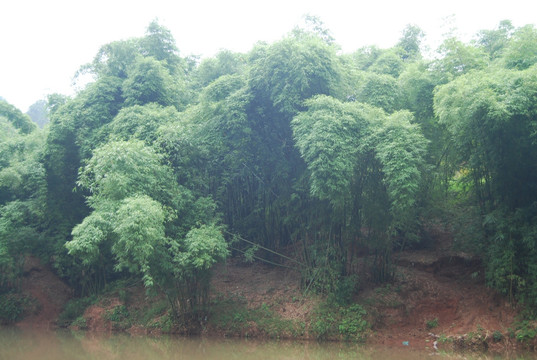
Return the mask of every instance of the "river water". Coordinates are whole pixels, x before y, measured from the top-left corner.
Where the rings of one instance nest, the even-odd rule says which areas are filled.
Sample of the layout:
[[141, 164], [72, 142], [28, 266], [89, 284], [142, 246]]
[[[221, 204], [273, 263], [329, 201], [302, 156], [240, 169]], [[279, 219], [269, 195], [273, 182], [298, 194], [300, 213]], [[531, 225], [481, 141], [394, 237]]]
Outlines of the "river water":
[[418, 351], [403, 347], [391, 348], [371, 347], [357, 344], [278, 341], [264, 341], [233, 339], [163, 336], [131, 336], [127, 334], [100, 334], [80, 332], [32, 330], [9, 327], [0, 327], [0, 360], [15, 360], [49, 360], [97, 359], [102, 360], [114, 359], [141, 360], [166, 360], [170, 359], [207, 360], [217, 359], [222, 360], [308, 359], [322, 360], [335, 359], [343, 360], [352, 359], [362, 360], [377, 359], [387, 360], [438, 359], [537, 359], [534, 354], [502, 356], [479, 353], [454, 354], [436, 353], [432, 350]]

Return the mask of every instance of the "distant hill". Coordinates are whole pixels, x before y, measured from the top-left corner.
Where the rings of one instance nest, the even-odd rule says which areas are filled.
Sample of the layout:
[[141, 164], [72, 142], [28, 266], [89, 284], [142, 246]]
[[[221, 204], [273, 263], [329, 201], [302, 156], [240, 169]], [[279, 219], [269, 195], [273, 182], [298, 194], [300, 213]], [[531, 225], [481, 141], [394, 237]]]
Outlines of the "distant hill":
[[47, 103], [45, 100], [39, 100], [32, 104], [26, 113], [31, 119], [34, 122], [40, 127], [38, 128], [43, 128], [49, 121], [48, 115], [46, 107]]

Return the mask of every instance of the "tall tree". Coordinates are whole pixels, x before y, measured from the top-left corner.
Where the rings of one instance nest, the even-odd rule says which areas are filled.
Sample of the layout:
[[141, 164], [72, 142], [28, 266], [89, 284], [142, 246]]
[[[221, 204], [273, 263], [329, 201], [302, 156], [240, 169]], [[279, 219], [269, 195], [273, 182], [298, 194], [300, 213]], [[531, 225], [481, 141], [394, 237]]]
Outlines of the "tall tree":
[[537, 51], [536, 47], [537, 43], [537, 29], [532, 25], [527, 25], [521, 28], [516, 29], [506, 49], [503, 57], [507, 67], [522, 70], [527, 69], [537, 63]]
[[489, 55], [491, 60], [495, 59], [501, 56], [509, 42], [510, 39], [513, 33], [514, 27], [510, 20], [502, 20], [496, 29], [492, 30], [482, 30], [478, 33], [478, 37], [477, 44], [485, 50]]
[[404, 29], [397, 45], [399, 47], [404, 51], [403, 60], [415, 60], [421, 58], [421, 44], [425, 36], [423, 30], [416, 25], [408, 24]]
[[26, 134], [33, 132], [37, 127], [31, 120], [29, 116], [24, 114], [18, 109], [14, 106], [5, 101], [0, 101], [0, 116], [6, 119], [17, 129], [22, 133]]
[[[412, 123], [412, 116], [408, 111], [397, 112], [387, 117], [382, 110], [356, 102], [344, 103], [326, 96], [317, 96], [306, 102], [308, 110], [297, 115], [292, 124], [297, 146], [309, 169], [312, 196], [329, 200], [333, 207], [332, 224], [334, 233], [339, 234], [339, 246], [363, 237], [362, 227], [369, 228], [365, 243], [383, 259], [379, 264], [379, 281], [389, 277], [385, 265], [390, 263], [386, 257], [391, 250], [394, 231], [414, 240], [416, 231], [415, 198], [420, 190], [426, 144], [420, 129]], [[349, 259], [347, 255], [341, 254], [339, 259]], [[325, 229], [329, 234], [333, 229]]]
[[185, 75], [181, 73], [184, 69], [183, 61], [179, 55], [179, 49], [177, 48], [175, 40], [169, 29], [159, 24], [157, 20], [153, 20], [147, 28], [145, 36], [140, 40], [141, 52], [146, 57], [152, 57], [159, 61], [162, 61], [172, 76], [180, 76]]

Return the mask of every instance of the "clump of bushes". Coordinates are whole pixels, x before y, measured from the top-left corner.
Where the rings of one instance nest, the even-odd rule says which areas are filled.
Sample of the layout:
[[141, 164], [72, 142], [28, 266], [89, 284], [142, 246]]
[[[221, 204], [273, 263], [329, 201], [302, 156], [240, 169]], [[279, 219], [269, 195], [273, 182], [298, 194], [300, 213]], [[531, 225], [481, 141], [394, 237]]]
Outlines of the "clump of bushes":
[[29, 307], [31, 300], [28, 298], [16, 293], [12, 292], [8, 292], [0, 295], [0, 324], [5, 325], [14, 323], [22, 318], [26, 308]]
[[315, 310], [311, 324], [311, 333], [318, 339], [323, 339], [342, 338], [346, 340], [363, 341], [367, 336], [370, 325], [366, 318], [367, 314], [366, 310], [360, 304], [354, 304], [343, 306], [331, 302], [327, 302], [322, 304]]
[[[88, 297], [72, 299], [65, 306], [62, 312], [59, 316], [57, 321], [57, 325], [61, 327], [67, 327], [73, 325], [80, 326], [81, 322], [80, 318], [81, 318], [85, 311], [90, 305], [94, 304], [97, 299], [96, 296], [90, 296]], [[76, 320], [76, 324], [72, 323]]]

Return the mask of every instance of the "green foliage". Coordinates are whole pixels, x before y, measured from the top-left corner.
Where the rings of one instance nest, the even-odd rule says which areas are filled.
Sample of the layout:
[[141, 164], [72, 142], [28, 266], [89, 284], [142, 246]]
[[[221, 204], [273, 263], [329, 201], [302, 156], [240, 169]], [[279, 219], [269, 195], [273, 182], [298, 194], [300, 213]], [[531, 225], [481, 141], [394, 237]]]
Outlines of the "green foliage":
[[534, 277], [537, 272], [534, 262], [537, 256], [535, 246], [537, 238], [537, 231], [534, 226], [537, 215], [534, 208], [521, 209], [512, 214], [503, 209], [492, 212], [485, 217], [485, 231], [491, 235], [490, 243], [486, 253], [487, 257], [486, 276], [488, 284], [506, 295], [512, 302], [516, 297], [534, 309], [537, 304], [534, 297], [537, 292], [537, 285]]
[[[154, 21], [148, 27], [145, 36], [103, 45], [90, 64], [82, 66], [77, 76], [90, 75], [95, 79], [71, 98], [55, 94], [48, 97], [49, 126], [42, 132], [15, 107], [0, 101], [0, 290], [4, 292], [17, 286], [25, 253], [37, 253], [52, 260], [59, 274], [75, 286], [77, 293], [100, 291], [107, 282], [133, 275], [149, 288], [163, 290], [171, 305], [170, 316], [162, 325], [171, 328], [171, 319], [197, 323], [197, 316], [206, 312], [211, 266], [228, 255], [224, 228], [252, 242], [237, 249], [258, 256], [274, 262], [277, 253], [291, 248], [302, 265], [304, 288], [328, 294], [340, 309], [316, 325], [318, 334], [360, 334], [362, 323], [341, 323], [344, 304], [350, 303], [357, 286], [355, 259], [367, 252], [369, 273], [359, 280], [387, 281], [393, 274], [392, 253], [408, 244], [416, 246], [423, 221], [439, 216], [455, 230], [458, 248], [484, 255], [487, 283], [513, 299], [537, 306], [536, 196], [537, 192], [537, 90], [535, 29], [532, 25], [516, 29], [506, 20], [494, 30], [479, 32], [476, 42], [467, 44], [449, 35], [432, 61], [421, 59], [422, 30], [412, 25], [406, 26], [397, 45], [387, 50], [369, 46], [347, 55], [340, 55], [330, 32], [318, 18], [307, 16], [305, 25], [273, 44], [258, 43], [247, 55], [223, 51], [198, 63], [197, 57], [181, 58], [171, 32]], [[261, 325], [270, 333], [282, 324]], [[258, 309], [262, 319], [270, 309]], [[238, 313], [238, 320], [249, 318]]]
[[10, 138], [0, 143], [0, 186], [0, 292], [17, 286], [18, 280], [22, 273], [22, 267], [25, 255], [31, 253], [42, 255], [47, 253], [41, 232], [45, 214], [44, 204], [45, 192], [45, 175], [43, 167], [39, 161], [44, 139], [43, 133], [35, 131], [27, 135], [15, 134]]
[[534, 188], [536, 174], [533, 168], [527, 166], [526, 160], [530, 164], [535, 158], [534, 145], [531, 138], [532, 115], [535, 111], [534, 100], [536, 91], [535, 71], [516, 72], [502, 69], [483, 72], [476, 72], [462, 77], [440, 88], [435, 95], [435, 108], [441, 123], [446, 125], [454, 137], [454, 142], [461, 160], [465, 161], [473, 179], [482, 206], [489, 206], [492, 200], [501, 198], [509, 206], [515, 207], [526, 206], [534, 201], [534, 197], [526, 195], [535, 193]]
[[83, 264], [86, 265], [90, 265], [98, 261], [100, 257], [100, 253], [99, 248], [102, 243], [106, 241], [112, 230], [112, 214], [103, 212], [94, 212], [86, 217], [81, 224], [76, 225], [73, 229], [72, 232], [73, 239], [65, 244], [70, 254], [75, 254], [80, 257]]
[[350, 57], [357, 70], [367, 70], [376, 60], [383, 52], [384, 50], [377, 47], [373, 45], [374, 46], [369, 46], [363, 47], [355, 51]]
[[397, 78], [404, 69], [403, 55], [399, 49], [395, 48], [382, 53], [367, 70], [378, 74], [382, 74], [389, 75], [395, 78]]
[[219, 227], [215, 225], [217, 220], [213, 202], [207, 198], [192, 199], [190, 192], [177, 184], [168, 166], [161, 164], [162, 157], [140, 140], [112, 141], [95, 150], [93, 156], [80, 172], [79, 185], [91, 191], [88, 202], [93, 209], [92, 213], [73, 229], [73, 239], [65, 244], [70, 254], [79, 257], [86, 266], [101, 268], [113, 260], [107, 256], [113, 255], [114, 270], [119, 271], [125, 270], [129, 273], [140, 277], [148, 289], [155, 287], [162, 288], [167, 293], [175, 314], [194, 314], [205, 301], [211, 265], [227, 256], [227, 246]]
[[516, 338], [519, 342], [528, 342], [534, 340], [537, 336], [537, 328], [535, 325], [534, 321], [527, 320], [523, 320], [515, 323], [515, 329], [514, 334]]
[[397, 81], [393, 76], [381, 73], [379, 74], [372, 72], [365, 73], [364, 81], [357, 90], [356, 99], [358, 101], [378, 107], [389, 113], [393, 112], [400, 107], [400, 90]]
[[[423, 60], [415, 63], [408, 64], [405, 69], [398, 78], [398, 86], [401, 91], [401, 107], [412, 112], [415, 118], [414, 122], [419, 123], [423, 132], [424, 136], [432, 142], [433, 149], [441, 148], [441, 139], [443, 131], [434, 119], [433, 100], [436, 81], [433, 75], [428, 69], [429, 64]], [[439, 156], [434, 153], [430, 156]]]
[[197, 67], [193, 76], [200, 88], [204, 88], [214, 81], [223, 76], [235, 76], [238, 74], [242, 73], [245, 63], [245, 59], [243, 55], [232, 52], [228, 50], [221, 50], [212, 58], [207, 58], [202, 60], [198, 67]]
[[506, 67], [521, 70], [527, 69], [537, 63], [537, 52], [536, 48], [537, 44], [537, 29], [532, 25], [527, 25], [514, 31], [511, 39], [506, 47], [504, 56]]
[[[316, 293], [329, 295], [338, 293], [342, 272], [343, 264], [339, 257], [336, 249], [325, 241], [320, 241], [312, 245], [305, 251], [304, 256], [309, 262], [309, 266], [303, 270], [302, 278], [307, 290], [312, 290]], [[337, 296], [337, 301], [339, 301], [339, 296]], [[345, 301], [344, 297], [341, 301]]]
[[150, 308], [145, 310], [144, 310], [143, 314], [142, 323], [146, 325], [150, 325], [151, 321], [152, 321], [157, 317], [166, 313], [169, 307], [169, 303], [165, 300], [161, 300], [161, 301], [152, 302]]
[[427, 143], [418, 126], [412, 124], [413, 118], [411, 112], [402, 111], [390, 115], [374, 132], [372, 136], [375, 146], [375, 154], [381, 165], [388, 196], [391, 202], [391, 211], [396, 221], [403, 224], [409, 221], [421, 183], [421, 179], [425, 164], [424, 159], [427, 148]]
[[31, 120], [38, 125], [39, 128], [43, 128], [49, 121], [47, 110], [47, 102], [44, 100], [38, 100], [28, 108], [27, 115], [30, 116]]
[[111, 322], [114, 329], [123, 330], [129, 328], [132, 324], [131, 315], [125, 305], [118, 305], [108, 310], [104, 313], [104, 318]]
[[319, 94], [329, 95], [339, 79], [338, 65], [335, 55], [335, 50], [316, 36], [295, 37], [288, 37], [270, 46], [266, 51], [266, 55], [256, 60], [252, 69], [250, 85], [254, 91], [262, 94], [271, 101], [274, 107], [281, 113], [294, 114], [298, 111], [303, 109], [302, 102], [306, 99]]
[[[411, 113], [403, 111], [388, 116], [381, 110], [357, 102], [343, 103], [327, 96], [319, 96], [307, 101], [308, 110], [297, 115], [293, 120], [292, 125], [296, 144], [308, 167], [312, 195], [322, 200], [329, 200], [333, 206], [333, 217], [342, 224], [354, 224], [347, 228], [341, 227], [351, 237], [364, 226], [369, 227], [368, 245], [377, 251], [375, 266], [378, 271], [378, 280], [383, 281], [389, 278], [390, 253], [392, 246], [392, 238], [397, 230], [403, 237], [416, 240], [416, 198], [422, 183], [422, 174], [425, 169], [425, 158], [427, 143], [419, 127], [411, 123], [413, 117]], [[341, 213], [348, 214], [348, 218], [341, 217]]]
[[332, 339], [342, 337], [346, 340], [361, 341], [366, 339], [370, 326], [366, 319], [367, 313], [363, 307], [358, 304], [354, 304], [347, 306], [339, 306], [335, 304], [327, 303], [323, 303], [315, 310], [312, 321], [311, 328], [311, 332], [319, 339]]
[[113, 231], [118, 238], [112, 246], [112, 252], [116, 255], [116, 270], [126, 269], [133, 274], [142, 273], [145, 287], [152, 287], [154, 283], [152, 272], [152, 263], [161, 261], [164, 259], [155, 259], [155, 254], [159, 255], [158, 248], [164, 247], [166, 242], [164, 227], [165, 213], [160, 204], [154, 200], [147, 196], [143, 195], [124, 199], [117, 211]]
[[308, 166], [311, 173], [311, 194], [322, 199], [328, 199], [335, 204], [342, 204], [345, 195], [349, 194], [353, 176], [355, 172], [356, 158], [359, 153], [360, 137], [364, 136], [368, 124], [373, 118], [382, 114], [368, 107], [353, 103], [342, 103], [333, 98], [325, 96], [317, 96], [307, 101], [308, 111], [301, 113], [294, 118], [292, 124], [296, 144]]
[[0, 118], [4, 118], [23, 134], [29, 134], [37, 128], [36, 124], [32, 122], [29, 116], [24, 114], [18, 109], [14, 106], [3, 100], [0, 100]]
[[239, 335], [248, 337], [253, 332], [260, 332], [271, 338], [277, 338], [293, 336], [301, 336], [305, 334], [305, 325], [289, 319], [284, 319], [266, 303], [262, 303], [259, 307], [253, 308], [248, 308], [242, 298], [226, 298], [224, 299], [219, 299], [211, 305], [211, 311], [208, 317], [208, 323], [229, 335], [235, 336]]
[[[515, 58], [523, 59], [522, 51], [516, 56], [513, 52], [523, 37], [531, 44], [531, 28], [518, 29], [510, 38], [508, 23], [496, 40], [506, 42], [495, 66], [490, 66], [486, 70], [470, 72], [438, 88], [435, 94], [435, 110], [440, 122], [450, 133], [455, 151], [455, 160], [459, 165], [459, 183], [458, 196], [465, 201], [472, 200], [475, 204], [469, 206], [463, 202], [463, 213], [470, 214], [471, 206], [475, 207], [474, 215], [465, 220], [467, 229], [480, 236], [472, 247], [485, 250], [487, 283], [513, 300], [518, 299], [533, 307], [535, 294], [534, 269], [532, 265], [535, 261], [535, 198], [537, 173], [532, 165], [536, 161], [535, 142], [533, 138], [536, 90], [536, 80], [534, 68], [515, 62]], [[504, 69], [499, 65], [506, 65], [519, 70]], [[531, 49], [526, 54], [531, 58]], [[466, 197], [459, 195], [466, 193]]]
[[128, 141], [112, 141], [100, 147], [94, 151], [92, 158], [87, 161], [86, 165], [80, 172], [78, 185], [91, 193], [89, 200], [89, 204], [96, 204], [101, 201], [108, 200], [120, 201], [132, 194], [144, 194], [167, 203], [174, 200], [168, 197], [178, 189], [173, 186], [173, 177], [168, 167], [161, 165], [161, 156], [141, 141], [136, 140]]
[[449, 81], [453, 78], [470, 72], [473, 70], [480, 70], [486, 68], [488, 57], [486, 53], [481, 49], [464, 43], [454, 37], [447, 37], [437, 51], [443, 56], [436, 62], [435, 66], [444, 78]]
[[126, 106], [143, 105], [151, 103], [157, 103], [163, 106], [173, 106], [180, 107], [180, 92], [181, 86], [178, 79], [172, 77], [164, 65], [156, 59], [150, 57], [148, 58], [139, 58], [128, 73], [128, 77], [123, 83], [122, 88]]
[[228, 254], [227, 246], [222, 234], [221, 229], [215, 226], [210, 226], [204, 225], [199, 228], [194, 228], [188, 232], [184, 241], [185, 253], [180, 255], [176, 261], [181, 262], [184, 266], [187, 264], [192, 267], [196, 271], [205, 271], [209, 269], [217, 262], [225, 258]]
[[153, 20], [147, 28], [145, 37], [141, 38], [140, 41], [141, 53], [145, 56], [154, 58], [159, 61], [163, 62], [171, 75], [178, 75], [183, 65], [183, 60], [179, 56], [179, 51], [176, 45], [175, 40], [169, 29], [159, 24], [157, 20]]
[[338, 280], [335, 290], [332, 294], [329, 294], [334, 297], [334, 302], [342, 306], [348, 305], [353, 301], [353, 297], [356, 293], [358, 281], [358, 275], [348, 275], [350, 276], [343, 277]]
[[71, 324], [71, 326], [75, 327], [81, 330], [83, 330], [87, 329], [87, 319], [82, 316], [80, 316], [74, 320]]
[[397, 46], [403, 50], [403, 54], [402, 58], [407, 61], [416, 59], [421, 56], [421, 47], [422, 41], [425, 37], [425, 33], [416, 25], [409, 24], [405, 26], [402, 32], [402, 35], [398, 42]]
[[434, 319], [426, 321], [426, 326], [429, 330], [437, 327], [438, 325], [438, 318], [434, 318]]
[[124, 79], [127, 77], [127, 71], [134, 63], [139, 54], [139, 39], [131, 39], [129, 40], [117, 41], [101, 46], [101, 47], [93, 59], [92, 63], [82, 66], [78, 73], [80, 75], [87, 73], [90, 73], [97, 77], [106, 76], [112, 76]]
[[58, 317], [57, 324], [62, 327], [67, 327], [71, 325], [76, 325], [72, 322], [78, 321], [76, 322], [81, 323], [83, 316], [82, 316], [87, 308], [96, 302], [97, 298], [94, 296], [87, 297], [81, 298], [76, 298], [71, 300], [65, 305], [63, 310]]
[[495, 59], [501, 56], [504, 52], [508, 44], [513, 32], [514, 28], [510, 20], [502, 20], [496, 29], [492, 30], [481, 30], [478, 34], [478, 45], [482, 47], [490, 56], [491, 59]]
[[24, 311], [24, 306], [27, 301], [28, 300], [15, 293], [10, 292], [6, 293], [0, 293], [0, 324], [3, 325], [15, 323], [16, 321], [20, 320], [23, 315]]
[[364, 340], [367, 331], [370, 327], [368, 323], [364, 318], [367, 314], [363, 307], [357, 304], [353, 304], [348, 307], [341, 309], [340, 312], [342, 319], [340, 323], [338, 328], [340, 334], [344, 336], [345, 339], [353, 339]]
[[10, 139], [12, 139], [18, 135], [18, 131], [16, 127], [4, 117], [0, 115], [0, 143], [4, 144]]

